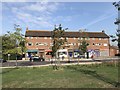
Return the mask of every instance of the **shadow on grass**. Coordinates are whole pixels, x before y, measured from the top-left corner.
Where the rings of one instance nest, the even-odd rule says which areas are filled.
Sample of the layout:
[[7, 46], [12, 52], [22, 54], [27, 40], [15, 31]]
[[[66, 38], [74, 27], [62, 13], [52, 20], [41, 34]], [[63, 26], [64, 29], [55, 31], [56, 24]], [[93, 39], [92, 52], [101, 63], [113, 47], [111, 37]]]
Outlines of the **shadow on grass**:
[[1, 71], [3, 72], [0, 72], [0, 74], [5, 74], [17, 69], [20, 69], [17, 67], [13, 68], [9, 68], [4, 70]]
[[83, 69], [73, 66], [67, 66], [67, 69], [70, 69], [81, 72], [84, 74], [87, 74], [92, 76], [93, 77], [94, 77], [99, 80], [103, 81], [112, 85], [116, 87], [118, 87], [117, 83], [118, 85], [118, 82], [114, 81], [107, 77], [105, 77], [99, 74], [94, 70], [89, 70]]

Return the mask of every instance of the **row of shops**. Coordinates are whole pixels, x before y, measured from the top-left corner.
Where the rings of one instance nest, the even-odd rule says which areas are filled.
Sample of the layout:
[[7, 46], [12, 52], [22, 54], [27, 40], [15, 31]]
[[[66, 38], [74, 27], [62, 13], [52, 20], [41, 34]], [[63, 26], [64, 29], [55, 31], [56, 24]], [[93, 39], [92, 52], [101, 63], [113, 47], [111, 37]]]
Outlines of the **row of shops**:
[[[92, 50], [94, 49], [90, 49], [84, 54], [80, 51], [76, 49], [77, 50], [67, 49], [62, 49], [58, 50], [56, 54], [57, 56], [57, 58], [62, 58], [62, 57], [66, 58], [70, 57], [75, 58], [77, 58], [84, 55], [85, 58], [90, 58], [94, 56], [94, 57], [105, 56], [109, 56], [109, 50], [101, 50], [101, 51], [98, 49]], [[30, 55], [33, 56], [37, 56], [42, 57], [46, 59], [50, 59], [52, 56], [51, 57], [52, 50], [43, 50], [45, 49], [39, 50], [34, 50], [36, 49], [32, 50], [27, 50], [26, 56], [29, 57]]]

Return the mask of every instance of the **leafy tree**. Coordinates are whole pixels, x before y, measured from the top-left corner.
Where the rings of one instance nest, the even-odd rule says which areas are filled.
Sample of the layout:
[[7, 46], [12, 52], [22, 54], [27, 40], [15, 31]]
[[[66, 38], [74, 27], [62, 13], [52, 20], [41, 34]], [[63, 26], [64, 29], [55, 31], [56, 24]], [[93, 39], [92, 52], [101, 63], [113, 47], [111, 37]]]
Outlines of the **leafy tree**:
[[24, 36], [20, 33], [22, 29], [21, 30], [20, 26], [15, 24], [14, 26], [15, 32], [9, 32], [8, 30], [7, 34], [3, 35], [2, 38], [2, 50], [3, 54], [8, 54], [8, 53], [12, 54], [16, 54], [17, 53], [22, 55], [23, 53], [23, 51], [24, 53], [26, 49], [25, 45], [25, 41], [26, 43]]
[[[81, 30], [80, 31], [82, 37], [79, 38], [78, 42], [80, 43], [78, 47], [78, 49], [82, 52], [80, 53], [85, 54], [86, 51], [87, 53], [87, 46], [89, 45], [87, 41], [85, 39], [89, 38], [88, 37], [87, 33], [85, 31]], [[82, 38], [82, 40], [79, 39]]]
[[63, 28], [62, 30], [61, 23], [57, 29], [55, 25], [55, 29], [53, 30], [52, 37], [53, 41], [52, 52], [52, 56], [55, 57], [56, 55], [57, 50], [61, 48], [61, 46], [65, 43], [66, 39], [61, 37], [65, 36], [64, 35], [65, 30]]
[[89, 44], [85, 41], [87, 40], [82, 40], [79, 46], [79, 50], [83, 52], [82, 53], [83, 55], [86, 51], [87, 53], [87, 47]]
[[[66, 40], [65, 38], [61, 38], [64, 36], [65, 29], [62, 29], [61, 25], [61, 23], [57, 29], [55, 25], [55, 28], [52, 33], [53, 44], [52, 49], [52, 57], [55, 57], [55, 66], [53, 66], [53, 69], [55, 67], [55, 69], [58, 69], [56, 63], [56, 54], [57, 50], [61, 48], [62, 46], [62, 44], [63, 46]], [[60, 59], [59, 61], [57, 60], [59, 63], [60, 65]]]

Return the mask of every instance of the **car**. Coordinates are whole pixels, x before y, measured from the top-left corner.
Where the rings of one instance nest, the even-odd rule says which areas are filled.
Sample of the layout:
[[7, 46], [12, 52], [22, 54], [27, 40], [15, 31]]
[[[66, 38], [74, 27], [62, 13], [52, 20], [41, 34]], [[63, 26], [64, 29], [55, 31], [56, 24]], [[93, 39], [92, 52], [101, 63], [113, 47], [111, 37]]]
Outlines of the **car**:
[[33, 56], [35, 57], [32, 57], [33, 61], [45, 61], [45, 59], [41, 57], [37, 56]]
[[0, 58], [0, 63], [8, 62], [6, 61], [8, 60], [1, 59]]

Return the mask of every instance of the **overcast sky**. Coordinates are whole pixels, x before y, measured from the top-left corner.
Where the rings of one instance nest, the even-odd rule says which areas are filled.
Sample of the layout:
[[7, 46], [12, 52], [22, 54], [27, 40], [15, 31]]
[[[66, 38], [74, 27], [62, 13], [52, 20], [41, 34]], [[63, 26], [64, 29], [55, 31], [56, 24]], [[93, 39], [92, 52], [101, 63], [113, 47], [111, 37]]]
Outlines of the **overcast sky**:
[[24, 34], [27, 27], [32, 30], [53, 30], [55, 24], [60, 25], [58, 24], [62, 24], [63, 28], [68, 28], [68, 31], [77, 31], [81, 29], [85, 29], [89, 32], [101, 32], [103, 29], [109, 35], [113, 34], [114, 35], [116, 33], [117, 25], [114, 24], [115, 18], [117, 18], [117, 10], [112, 4], [112, 2], [2, 2], [2, 32], [3, 34], [7, 32], [5, 31], [14, 31], [13, 25], [15, 24], [19, 24], [22, 28], [22, 33]]

